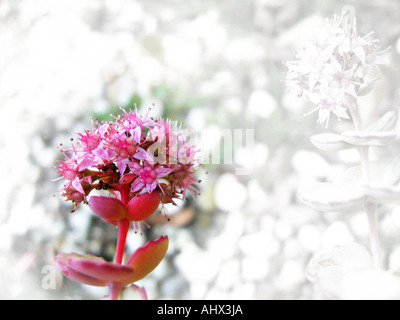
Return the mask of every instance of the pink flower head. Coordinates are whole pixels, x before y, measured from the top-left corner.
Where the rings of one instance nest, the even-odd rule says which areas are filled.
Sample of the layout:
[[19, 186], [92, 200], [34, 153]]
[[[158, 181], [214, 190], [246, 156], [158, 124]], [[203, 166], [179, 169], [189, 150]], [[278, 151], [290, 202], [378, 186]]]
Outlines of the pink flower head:
[[[105, 121], [101, 123], [92, 120], [91, 129], [78, 134], [77, 143], [61, 151], [65, 159], [59, 162], [57, 173], [61, 175], [60, 179], [66, 179], [59, 193], [68, 200], [74, 201], [74, 211], [80, 203], [91, 204], [89, 197], [93, 190], [105, 190], [110, 192], [110, 198], [120, 201], [127, 212], [129, 202], [142, 193], [159, 194], [162, 203], [173, 203], [174, 198], [184, 198], [187, 191], [193, 195], [198, 194], [196, 185], [199, 181], [195, 179], [196, 169], [199, 162], [196, 158], [198, 151], [196, 143], [187, 130], [182, 128], [182, 123], [172, 122], [168, 119], [153, 120], [148, 113], [143, 117], [140, 116], [136, 110], [124, 110], [120, 116], [114, 117], [114, 121]], [[129, 213], [124, 213], [131, 221], [139, 221], [128, 217]], [[109, 219], [102, 217], [108, 222], [120, 219]]]

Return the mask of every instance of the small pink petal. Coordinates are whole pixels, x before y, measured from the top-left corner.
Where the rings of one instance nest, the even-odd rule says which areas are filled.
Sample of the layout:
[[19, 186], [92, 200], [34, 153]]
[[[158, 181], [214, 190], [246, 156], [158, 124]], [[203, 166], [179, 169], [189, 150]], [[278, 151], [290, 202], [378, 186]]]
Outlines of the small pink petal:
[[127, 260], [126, 265], [130, 267], [134, 270], [133, 274], [127, 279], [121, 282], [127, 284], [135, 282], [143, 278], [155, 269], [162, 260], [167, 252], [168, 246], [168, 236], [162, 236], [157, 239], [149, 241], [144, 245], [135, 251]]
[[130, 193], [134, 193], [138, 191], [142, 188], [144, 187], [144, 183], [140, 182], [139, 178], [135, 179], [131, 185]]
[[117, 161], [117, 167], [120, 173], [122, 174], [124, 173], [127, 166], [127, 164], [129, 161], [128, 157], [123, 159]]
[[147, 158], [147, 154], [145, 150], [143, 148], [139, 147], [137, 147], [135, 155], [132, 157], [139, 160], [145, 160]]
[[136, 143], [140, 143], [142, 131], [141, 127], [138, 126], [132, 130], [131, 131], [132, 136]]
[[100, 158], [104, 160], [110, 161], [111, 157], [109, 153], [112, 151], [100, 146], [91, 152], [95, 155]]
[[146, 193], [142, 193], [132, 198], [129, 202], [127, 206], [127, 212], [126, 216], [129, 220], [134, 221], [141, 221], [145, 219], [151, 215], [158, 208], [160, 201], [160, 197], [158, 192]]
[[130, 162], [129, 164], [128, 162], [128, 165], [132, 172], [138, 175], [143, 168], [138, 163], [134, 162]]
[[155, 170], [157, 174], [157, 178], [161, 178], [164, 177], [174, 171], [173, 170], [173, 169], [162, 167], [158, 167], [160, 168], [156, 168]]
[[155, 181], [149, 184], [146, 184], [146, 188], [148, 192], [149, 193], [153, 193], [154, 190], [157, 186], [157, 181]]
[[94, 213], [103, 219], [108, 220], [117, 220], [125, 218], [126, 214], [126, 209], [122, 202], [118, 199], [110, 197], [96, 196], [91, 196], [89, 200], [89, 206]]
[[82, 194], [85, 194], [85, 192], [81, 184], [81, 180], [77, 177], [75, 177], [75, 178], [71, 183], [72, 185], [76, 190]]

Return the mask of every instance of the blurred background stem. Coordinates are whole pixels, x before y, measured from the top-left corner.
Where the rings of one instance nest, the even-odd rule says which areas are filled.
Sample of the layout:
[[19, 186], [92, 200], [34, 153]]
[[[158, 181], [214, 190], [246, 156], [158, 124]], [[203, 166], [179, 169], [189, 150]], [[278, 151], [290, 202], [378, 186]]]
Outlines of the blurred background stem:
[[[364, 206], [368, 221], [369, 228], [370, 246], [375, 268], [379, 269], [383, 269], [383, 264], [381, 248], [378, 232], [377, 220], [376, 213], [376, 209], [377, 205], [371, 201], [367, 201]], [[361, 146], [357, 148], [359, 153], [363, 182], [365, 185], [369, 185], [371, 182], [371, 175], [369, 161], [369, 146]], [[355, 129], [361, 131], [362, 129], [362, 120], [360, 115], [358, 106], [357, 101], [354, 105], [354, 108], [349, 108], [353, 121]]]

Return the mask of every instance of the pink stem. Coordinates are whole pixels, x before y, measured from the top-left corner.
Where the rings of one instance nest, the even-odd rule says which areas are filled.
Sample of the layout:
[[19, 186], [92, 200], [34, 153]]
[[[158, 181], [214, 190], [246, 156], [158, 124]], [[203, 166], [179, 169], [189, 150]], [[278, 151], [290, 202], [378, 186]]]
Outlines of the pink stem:
[[[114, 257], [114, 263], [122, 264], [123, 256], [125, 247], [126, 239], [130, 224], [130, 221], [127, 219], [122, 219], [118, 221], [118, 235], [116, 249]], [[117, 185], [116, 188], [121, 194], [121, 201], [126, 207], [129, 201], [129, 197], [130, 185]], [[117, 282], [110, 282], [109, 284], [110, 296], [111, 300], [117, 300], [121, 289], [121, 285]]]
[[127, 206], [130, 200], [130, 185], [128, 184], [121, 184], [117, 183], [112, 185], [114, 189], [118, 191], [120, 193], [121, 199], [120, 199], [125, 206]]
[[[114, 263], [116, 263], [121, 264], [122, 262], [126, 239], [130, 224], [130, 221], [127, 219], [121, 219], [118, 223], [118, 236], [116, 250], [114, 258]], [[120, 186], [119, 190], [121, 195], [121, 201], [126, 207], [130, 199], [129, 198], [129, 185], [118, 185]]]
[[[130, 224], [130, 221], [127, 219], [121, 219], [118, 223], [118, 236], [115, 255], [114, 258], [114, 263], [122, 264], [122, 261], [125, 247], [126, 239]], [[113, 300], [117, 300], [120, 292], [122, 288], [119, 282], [109, 282], [110, 299]]]

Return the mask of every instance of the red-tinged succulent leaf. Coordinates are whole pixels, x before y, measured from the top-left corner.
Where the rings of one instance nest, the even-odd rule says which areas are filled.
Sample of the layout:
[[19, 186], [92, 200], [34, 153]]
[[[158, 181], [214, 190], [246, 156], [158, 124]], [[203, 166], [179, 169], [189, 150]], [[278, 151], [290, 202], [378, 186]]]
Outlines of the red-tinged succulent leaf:
[[129, 201], [127, 208], [127, 213], [126, 215], [129, 220], [134, 221], [141, 221], [149, 217], [158, 208], [160, 201], [159, 192], [155, 191], [151, 193], [143, 193], [136, 196]]
[[75, 256], [70, 256], [66, 258], [67, 264], [73, 269], [78, 272], [82, 273], [101, 280], [110, 281], [120, 281], [126, 278], [133, 273], [133, 269], [127, 266], [119, 264], [103, 261], [96, 260], [91, 258], [87, 259], [87, 256], [83, 256], [79, 257]]
[[107, 285], [107, 281], [99, 279], [93, 277], [75, 270], [69, 266], [69, 265], [66, 261], [69, 255], [70, 256], [74, 256], [78, 254], [71, 253], [73, 254], [58, 253], [55, 259], [55, 263], [58, 269], [66, 276], [75, 281], [85, 284], [95, 286], [105, 286]]
[[66, 271], [62, 273], [69, 278], [77, 282], [79, 282], [83, 284], [102, 287], [107, 285], [107, 281], [95, 278], [90, 276], [86, 274], [81, 273], [67, 266], [67, 270]]
[[65, 265], [68, 264], [67, 259], [72, 257], [75, 258], [82, 258], [96, 262], [106, 262], [106, 260], [104, 258], [95, 256], [91, 254], [83, 255], [77, 253], [71, 252], [73, 253], [58, 253], [55, 259], [56, 263], [61, 265]]
[[130, 267], [134, 270], [133, 274], [127, 279], [122, 282], [125, 284], [127, 284], [135, 282], [143, 278], [155, 269], [162, 260], [167, 252], [168, 246], [168, 236], [162, 236], [157, 239], [149, 241], [144, 245], [135, 251], [127, 260], [126, 265]]
[[96, 196], [91, 196], [89, 200], [89, 206], [94, 213], [100, 217], [108, 222], [110, 220], [117, 220], [125, 218], [126, 214], [126, 209], [122, 202], [118, 199], [110, 197]]

